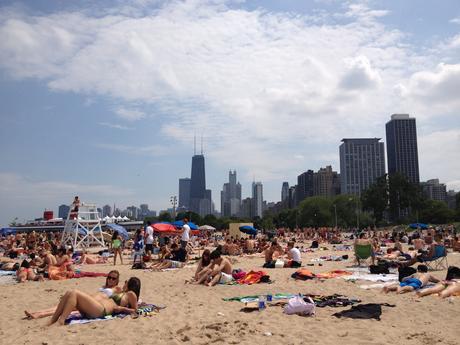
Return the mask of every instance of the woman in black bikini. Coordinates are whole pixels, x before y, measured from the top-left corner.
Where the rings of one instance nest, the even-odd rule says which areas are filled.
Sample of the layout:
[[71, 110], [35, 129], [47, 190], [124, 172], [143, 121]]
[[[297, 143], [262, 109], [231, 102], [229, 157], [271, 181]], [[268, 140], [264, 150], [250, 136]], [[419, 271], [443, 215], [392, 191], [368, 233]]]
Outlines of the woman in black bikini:
[[110, 298], [103, 294], [91, 295], [85, 293], [78, 290], [69, 291], [63, 296], [52, 317], [49, 325], [59, 322], [60, 325], [64, 325], [66, 319], [72, 311], [77, 310], [83, 315], [88, 318], [97, 318], [102, 317], [116, 313], [136, 313], [141, 284], [139, 279], [135, 277], [131, 277], [125, 284], [123, 288], [123, 292], [119, 294], [113, 294]]

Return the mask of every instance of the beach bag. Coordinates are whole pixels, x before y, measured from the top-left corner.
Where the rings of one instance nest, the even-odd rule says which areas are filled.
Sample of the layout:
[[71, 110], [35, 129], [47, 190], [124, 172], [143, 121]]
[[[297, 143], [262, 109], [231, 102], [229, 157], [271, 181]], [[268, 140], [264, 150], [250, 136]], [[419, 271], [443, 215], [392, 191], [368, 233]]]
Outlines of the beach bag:
[[308, 302], [307, 302], [300, 296], [294, 296], [296, 297], [291, 298], [285, 306], [284, 309], [284, 313], [288, 315], [292, 315], [294, 314], [304, 316], [310, 315], [314, 315], [315, 313], [315, 305], [311, 298], [309, 297], [307, 298]]
[[389, 274], [389, 265], [386, 263], [380, 263], [377, 265], [370, 265], [369, 268], [371, 274]]
[[283, 260], [277, 259], [275, 263], [275, 268], [283, 268], [284, 266], [284, 262]]

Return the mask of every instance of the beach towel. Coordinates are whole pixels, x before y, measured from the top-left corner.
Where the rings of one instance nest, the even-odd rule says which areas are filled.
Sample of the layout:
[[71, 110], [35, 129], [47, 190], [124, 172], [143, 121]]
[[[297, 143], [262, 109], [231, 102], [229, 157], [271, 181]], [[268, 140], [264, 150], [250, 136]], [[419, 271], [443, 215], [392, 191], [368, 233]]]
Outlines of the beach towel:
[[[90, 318], [92, 319], [85, 318], [78, 312], [72, 312], [66, 320], [65, 323], [69, 325], [79, 324], [83, 324], [101, 321], [107, 321], [115, 319], [121, 319], [130, 315], [125, 313], [109, 315], [99, 318]], [[159, 306], [152, 304], [148, 304], [144, 303], [138, 307], [137, 312], [137, 316], [152, 316], [160, 310], [166, 308], [165, 306]]]
[[356, 319], [374, 319], [380, 321], [380, 317], [382, 313], [382, 306], [393, 307], [396, 306], [387, 303], [379, 304], [372, 303], [370, 304], [362, 304], [350, 307], [351, 309], [341, 311], [333, 314], [334, 317], [340, 318], [342, 317]]
[[10, 271], [0, 270], [0, 277], [5, 276], [14, 275], [17, 273], [14, 271]]
[[107, 277], [108, 273], [92, 272], [87, 272], [78, 270], [72, 271], [74, 270], [69, 270], [64, 266], [50, 266], [48, 270], [48, 275], [50, 280], [63, 280], [75, 278], [94, 277]]
[[245, 284], [250, 285], [262, 282], [267, 282], [271, 281], [269, 276], [266, 272], [262, 271], [252, 271], [252, 270], [246, 274], [245, 277], [240, 279], [236, 281], [238, 284]]
[[353, 298], [349, 298], [345, 296], [337, 294], [333, 294], [333, 295], [326, 296], [318, 295], [310, 295], [308, 296], [312, 299], [316, 306], [321, 308], [326, 307], [345, 307], [343, 306], [353, 305], [361, 302], [361, 300]]
[[335, 278], [348, 275], [352, 275], [352, 273], [344, 270], [335, 270], [327, 272], [315, 274], [310, 271], [306, 269], [300, 269], [291, 275], [292, 278], [300, 280], [308, 280], [316, 278], [321, 279], [326, 279]]
[[360, 273], [356, 273], [354, 274], [342, 277], [342, 278], [348, 281], [353, 280], [364, 280], [376, 282], [383, 281], [381, 282], [398, 281], [398, 275], [396, 274], [370, 274]]
[[[258, 301], [260, 296], [261, 295], [248, 295], [246, 296], [240, 296], [228, 298], [223, 298], [224, 301], [237, 301], [245, 303]], [[272, 300], [280, 300], [289, 299], [295, 296], [296, 296], [296, 294], [286, 293], [277, 293], [273, 295], [272, 296]], [[262, 295], [266, 298], [267, 295]]]

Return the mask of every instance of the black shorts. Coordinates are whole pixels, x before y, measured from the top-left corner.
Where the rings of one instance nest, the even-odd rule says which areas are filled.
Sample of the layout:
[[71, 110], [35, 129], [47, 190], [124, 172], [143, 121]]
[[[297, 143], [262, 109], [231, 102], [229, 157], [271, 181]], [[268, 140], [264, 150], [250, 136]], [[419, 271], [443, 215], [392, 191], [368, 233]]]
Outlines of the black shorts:
[[302, 267], [301, 266], [301, 262], [293, 261], [291, 261], [289, 267], [294, 268]]
[[146, 244], [145, 248], [146, 252], [154, 253], [153, 252], [153, 244]]

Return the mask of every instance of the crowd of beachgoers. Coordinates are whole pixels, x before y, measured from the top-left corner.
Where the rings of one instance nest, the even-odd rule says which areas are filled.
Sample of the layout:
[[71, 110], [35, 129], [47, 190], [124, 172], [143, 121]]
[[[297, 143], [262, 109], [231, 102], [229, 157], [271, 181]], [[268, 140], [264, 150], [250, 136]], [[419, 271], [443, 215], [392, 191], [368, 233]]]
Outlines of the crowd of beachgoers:
[[[105, 273], [91, 272], [90, 265], [98, 264], [113, 265], [130, 265], [135, 273], [137, 268], [146, 271], [164, 271], [181, 269], [188, 265], [194, 265], [194, 272], [185, 283], [204, 285], [211, 287], [219, 284], [256, 283], [269, 276], [265, 273], [272, 268], [298, 268], [298, 276], [310, 278], [307, 269], [312, 263], [302, 262], [302, 254], [321, 250], [325, 246], [335, 249], [353, 251], [350, 257], [357, 265], [365, 264], [369, 273], [379, 274], [397, 270], [400, 281], [382, 286], [382, 292], [416, 293], [418, 297], [437, 294], [443, 298], [460, 295], [460, 269], [454, 266], [442, 268], [446, 271], [445, 279], [436, 278], [429, 269], [430, 265], [446, 258], [448, 253], [460, 250], [460, 242], [454, 226], [450, 225], [420, 229], [408, 232], [401, 228], [367, 229], [347, 233], [341, 229], [325, 227], [297, 229], [293, 231], [281, 229], [267, 235], [232, 237], [228, 231], [206, 232], [199, 236], [191, 236], [189, 227], [185, 218], [182, 234], [170, 236], [157, 236], [150, 223], [136, 231], [133, 237], [126, 241], [114, 230], [108, 248], [77, 250], [61, 242], [62, 233], [56, 232], [39, 233], [35, 232], [11, 235], [1, 238], [0, 245], [0, 272], [13, 272], [18, 283], [30, 281], [56, 280], [100, 276], [106, 277], [106, 284], [97, 292], [72, 290], [64, 294], [56, 305], [44, 310], [25, 312], [30, 319], [51, 316], [50, 323], [64, 324], [70, 315], [77, 310], [86, 318], [98, 318], [119, 313], [134, 314], [138, 312], [142, 280], [134, 276], [125, 281], [123, 287], [119, 286], [120, 273], [116, 270]], [[248, 273], [234, 267], [235, 258], [259, 256], [265, 259], [263, 265]], [[347, 260], [349, 255], [323, 258], [325, 260]], [[332, 272], [329, 276], [335, 276], [344, 272]]]

